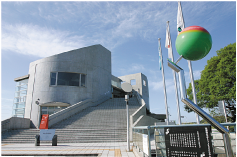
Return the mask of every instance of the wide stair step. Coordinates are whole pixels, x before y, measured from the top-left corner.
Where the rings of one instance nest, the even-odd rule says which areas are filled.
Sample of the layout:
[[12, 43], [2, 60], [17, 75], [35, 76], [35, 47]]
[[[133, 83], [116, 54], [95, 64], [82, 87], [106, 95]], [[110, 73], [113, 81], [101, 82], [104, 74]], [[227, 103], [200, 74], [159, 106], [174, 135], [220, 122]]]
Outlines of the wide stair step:
[[[89, 107], [78, 113], [54, 125], [50, 129], [56, 129], [55, 133], [57, 136], [58, 143], [77, 143], [100, 142], [125, 142], [127, 133], [126, 134], [127, 128], [126, 130], [127, 125], [126, 108], [126, 103], [123, 98], [115, 98], [106, 101], [97, 106]], [[2, 143], [34, 143], [35, 139], [35, 135], [39, 135], [40, 129], [19, 129], [17, 130], [12, 130], [6, 131], [2, 133]], [[129, 115], [133, 114], [140, 106], [136, 98], [131, 98], [129, 102]], [[41, 141], [41, 143], [51, 143], [51, 141]]]

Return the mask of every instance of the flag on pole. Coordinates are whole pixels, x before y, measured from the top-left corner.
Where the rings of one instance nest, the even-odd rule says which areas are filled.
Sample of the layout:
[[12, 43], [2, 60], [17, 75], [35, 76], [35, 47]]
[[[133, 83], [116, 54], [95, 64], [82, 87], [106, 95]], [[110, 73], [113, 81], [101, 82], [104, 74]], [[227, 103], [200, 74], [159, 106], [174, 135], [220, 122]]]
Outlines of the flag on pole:
[[182, 12], [181, 3], [179, 0], [178, 4], [178, 8], [177, 19], [177, 28], [178, 34], [183, 30], [185, 26], [184, 23], [183, 15]]
[[171, 43], [170, 40], [170, 36], [169, 27], [167, 27], [166, 30], [166, 41], [165, 46], [166, 48], [170, 48]]
[[162, 63], [161, 59], [162, 55], [161, 57], [161, 47], [160, 43], [158, 43], [158, 47], [159, 55], [159, 63], [160, 71], [162, 68], [162, 66], [161, 61]]
[[166, 34], [166, 39], [165, 46], [168, 50], [168, 58], [173, 58], [172, 55], [173, 57], [172, 53], [171, 40], [169, 28], [169, 24], [167, 21]]

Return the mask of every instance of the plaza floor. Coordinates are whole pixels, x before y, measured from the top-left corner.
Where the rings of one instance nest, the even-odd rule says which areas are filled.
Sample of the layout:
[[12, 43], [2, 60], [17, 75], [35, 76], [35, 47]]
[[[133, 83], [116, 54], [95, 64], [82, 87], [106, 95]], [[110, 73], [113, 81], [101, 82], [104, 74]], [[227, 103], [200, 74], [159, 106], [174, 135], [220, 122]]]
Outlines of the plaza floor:
[[[43, 143], [42, 142], [40, 146], [35, 146], [33, 142], [33, 144], [1, 144], [1, 155], [4, 156], [57, 156], [89, 156], [110, 157], [135, 157], [135, 156], [133, 152], [129, 152], [126, 150], [127, 146], [127, 142], [119, 142], [117, 143], [58, 143], [57, 146], [53, 146], [49, 143]], [[132, 149], [132, 143], [130, 148]]]

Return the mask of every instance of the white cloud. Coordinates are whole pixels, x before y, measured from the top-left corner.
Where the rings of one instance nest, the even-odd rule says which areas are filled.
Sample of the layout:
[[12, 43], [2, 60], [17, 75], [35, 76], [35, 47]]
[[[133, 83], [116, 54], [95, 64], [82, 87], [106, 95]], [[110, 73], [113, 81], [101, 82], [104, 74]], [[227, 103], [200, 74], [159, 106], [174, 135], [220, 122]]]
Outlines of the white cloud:
[[194, 79], [197, 80], [201, 78], [201, 71], [203, 70], [194, 70], [193, 73]]
[[156, 81], [158, 82], [153, 81], [149, 81], [149, 88], [150, 86], [152, 90], [159, 90], [163, 89], [163, 81]]
[[[155, 2], [38, 2], [14, 3], [14, 13], [12, 9], [3, 4], [2, 31], [2, 50], [10, 50], [25, 54], [31, 54], [43, 57], [69, 50], [95, 44], [101, 44], [112, 51], [115, 48], [121, 44], [132, 38], [140, 38], [147, 41], [156, 41], [158, 37], [165, 35], [166, 20], [170, 20], [171, 33], [176, 33], [177, 2], [159, 2], [153, 1]], [[202, 25], [211, 22], [205, 22], [210, 19], [214, 22], [210, 24], [216, 24], [215, 22], [221, 22], [221, 19], [214, 21], [220, 13], [217, 12], [213, 13], [213, 11], [218, 11], [225, 12], [225, 16], [236, 10], [234, 6], [231, 7], [232, 3], [195, 2], [184, 2], [182, 4], [187, 23], [194, 24], [198, 22]], [[9, 19], [18, 17], [23, 24], [17, 23], [11, 25], [7, 24], [7, 18]], [[25, 20], [25, 16], [27, 13], [29, 20]], [[203, 23], [203, 15], [207, 16]], [[188, 12], [195, 12], [195, 14], [188, 14]]]
[[143, 70], [145, 69], [143, 65], [142, 64], [138, 64], [134, 63], [134, 64], [126, 66], [126, 68], [120, 68], [119, 70], [121, 74], [122, 75], [126, 75], [134, 73], [135, 75], [135, 73], [139, 73]]
[[[18, 23], [10, 25], [5, 22], [5, 18], [9, 16], [10, 10], [4, 9], [2, 36], [2, 50], [10, 50], [25, 54], [31, 54], [43, 57], [69, 50], [95, 44], [101, 44], [111, 50], [130, 39], [136, 37], [147, 38], [156, 38], [155, 36], [161, 29], [166, 27], [161, 22], [165, 23], [164, 18], [167, 18], [166, 14], [157, 17], [158, 13], [162, 14], [165, 9], [158, 9], [154, 6], [161, 8], [158, 3], [154, 3], [144, 2], [139, 3], [129, 2], [51, 2], [44, 2], [40, 3], [22, 3], [21, 4], [15, 3], [15, 7], [18, 11], [13, 13], [18, 14], [21, 19], [24, 13], [29, 13], [32, 23], [22, 21], [23, 24]], [[60, 26], [66, 24], [72, 28], [69, 32], [64, 29], [59, 30]], [[47, 27], [42, 23], [33, 20], [37, 18], [48, 22]], [[32, 10], [28, 7], [30, 6], [37, 9]], [[22, 11], [24, 5], [28, 6]]]
[[83, 40], [83, 36], [79, 36], [73, 35], [69, 32], [56, 30], [47, 28], [47, 27], [42, 28], [34, 25], [5, 25], [1, 28], [5, 31], [2, 31], [2, 50], [8, 50], [13, 51], [24, 54], [32, 55], [36, 55], [41, 57], [45, 57], [66, 51], [85, 46], [86, 44], [87, 43]]
[[[149, 88], [150, 88], [155, 91], [162, 91], [163, 93], [164, 89], [163, 84], [163, 80], [159, 81], [149, 81]], [[167, 79], [165, 80], [166, 92], [169, 93], [174, 91], [174, 83], [173, 79]]]
[[[194, 70], [193, 73], [194, 80], [196, 80], [200, 79], [201, 75], [201, 71], [203, 70]], [[187, 83], [191, 82], [190, 78], [190, 74], [189, 71], [186, 71], [184, 72], [185, 76], [186, 83]]]

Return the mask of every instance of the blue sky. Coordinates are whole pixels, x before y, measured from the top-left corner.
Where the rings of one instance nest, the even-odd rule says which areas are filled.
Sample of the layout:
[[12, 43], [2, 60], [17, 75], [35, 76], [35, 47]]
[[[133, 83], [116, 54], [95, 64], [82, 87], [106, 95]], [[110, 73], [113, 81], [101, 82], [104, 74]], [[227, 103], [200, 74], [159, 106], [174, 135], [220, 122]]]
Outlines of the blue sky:
[[[1, 51], [1, 102], [2, 120], [11, 117], [11, 113], [15, 89], [15, 85], [14, 78], [28, 74], [29, 63], [38, 59], [74, 49], [97, 44], [101, 44], [112, 52], [112, 74], [118, 77], [129, 74], [138, 73], [142, 73], [146, 75], [148, 79], [151, 112], [161, 114], [165, 114], [165, 106], [161, 71], [159, 70], [158, 51], [158, 38], [161, 38], [162, 51], [164, 60], [164, 66], [166, 82], [167, 96], [170, 115], [170, 120], [177, 120], [177, 111], [172, 70], [167, 65], [168, 51], [165, 46], [166, 21], [170, 21], [170, 30], [175, 61], [179, 56], [175, 49], [177, 14], [178, 3], [175, 1], [162, 1], [140, 2], [133, 1], [129, 2], [82, 2], [78, 1], [72, 2], [7, 2], [1, 1]], [[194, 25], [198, 25], [203, 27], [209, 31], [212, 37], [213, 44], [211, 50], [207, 56], [201, 60], [192, 62], [194, 76], [195, 80], [200, 78], [200, 73], [205, 67], [207, 60], [216, 55], [216, 51], [232, 43], [236, 42], [236, 1], [223, 2], [219, 1], [204, 2], [204, 1], [195, 2], [181, 1], [185, 25], [186, 27]], [[180, 100], [180, 105], [181, 115], [185, 116], [181, 122], [191, 122], [195, 121], [195, 117], [194, 113], [187, 113], [184, 109], [184, 105]], [[183, 59], [177, 64], [184, 69], [187, 84], [190, 82], [188, 64], [186, 60]]]

